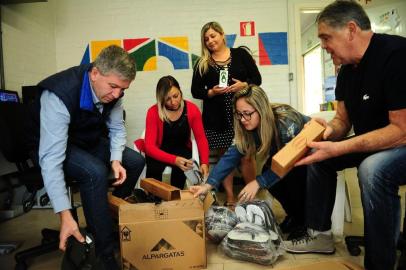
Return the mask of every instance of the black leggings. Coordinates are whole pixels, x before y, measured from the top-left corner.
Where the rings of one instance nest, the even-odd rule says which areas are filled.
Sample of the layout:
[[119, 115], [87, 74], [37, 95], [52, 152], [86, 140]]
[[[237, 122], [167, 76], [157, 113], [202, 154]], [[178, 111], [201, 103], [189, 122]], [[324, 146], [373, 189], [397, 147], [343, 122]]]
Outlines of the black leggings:
[[[183, 189], [185, 184], [186, 177], [184, 173], [180, 168], [175, 165], [173, 165], [156, 160], [150, 157], [146, 156], [146, 177], [149, 178], [154, 178], [160, 181], [162, 181], [162, 174], [166, 166], [168, 166], [172, 167], [171, 178], [171, 185], [176, 187], [180, 189]], [[188, 152], [189, 153], [184, 153], [183, 157], [190, 159], [192, 157], [192, 153], [190, 149], [184, 151]]]
[[281, 204], [287, 214], [294, 219], [300, 224], [304, 225], [305, 219], [306, 186], [307, 166], [300, 166], [292, 169], [284, 178], [279, 181], [275, 185], [268, 189], [272, 196], [274, 196]]

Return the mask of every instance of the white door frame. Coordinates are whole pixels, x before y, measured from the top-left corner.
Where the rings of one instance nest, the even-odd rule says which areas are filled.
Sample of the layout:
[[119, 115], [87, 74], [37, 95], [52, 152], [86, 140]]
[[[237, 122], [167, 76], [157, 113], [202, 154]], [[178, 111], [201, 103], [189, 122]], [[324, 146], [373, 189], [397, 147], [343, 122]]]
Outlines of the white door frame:
[[333, 1], [334, 0], [288, 0], [288, 14], [291, 14], [288, 19], [288, 33], [289, 55], [290, 62], [289, 67], [289, 71], [293, 76], [293, 80], [290, 81], [291, 101], [291, 105], [302, 112], [304, 107], [304, 81], [303, 58], [301, 50], [301, 42], [300, 11], [308, 9], [321, 9]]

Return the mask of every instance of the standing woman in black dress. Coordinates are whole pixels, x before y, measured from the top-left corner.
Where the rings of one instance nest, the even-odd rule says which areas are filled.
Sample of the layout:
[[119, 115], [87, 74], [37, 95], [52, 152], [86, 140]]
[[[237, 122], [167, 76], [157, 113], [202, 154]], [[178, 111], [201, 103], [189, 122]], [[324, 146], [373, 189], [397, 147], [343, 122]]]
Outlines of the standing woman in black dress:
[[[203, 122], [205, 131], [209, 144], [210, 150], [217, 150], [221, 156], [228, 148], [231, 144], [234, 137], [233, 124], [232, 99], [235, 92], [239, 91], [245, 88], [250, 84], [261, 85], [261, 76], [252, 56], [245, 48], [228, 48], [226, 44], [225, 35], [223, 30], [219, 23], [215, 22], [209, 22], [202, 27], [201, 34], [201, 56], [194, 68], [191, 91], [194, 98], [203, 100]], [[251, 159], [243, 159], [241, 164], [243, 177], [246, 182], [248, 182], [255, 179], [255, 161]], [[226, 206], [234, 207], [235, 199], [233, 192], [233, 172], [224, 179], [223, 183], [226, 193]], [[220, 79], [220, 74], [224, 80], [224, 85], [219, 85]]]

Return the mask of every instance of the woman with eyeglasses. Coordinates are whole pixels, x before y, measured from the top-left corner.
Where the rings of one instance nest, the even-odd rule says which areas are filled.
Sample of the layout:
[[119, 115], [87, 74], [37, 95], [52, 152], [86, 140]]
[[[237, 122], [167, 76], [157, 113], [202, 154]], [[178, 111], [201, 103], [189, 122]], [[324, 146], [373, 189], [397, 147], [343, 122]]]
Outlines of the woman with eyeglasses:
[[158, 82], [156, 89], [156, 95], [157, 103], [148, 109], [146, 118], [145, 141], [146, 167], [146, 176], [154, 178], [162, 181], [162, 173], [167, 165], [172, 167], [171, 179], [171, 184], [183, 190], [186, 178], [184, 172], [185, 171], [193, 168], [192, 153], [191, 132], [192, 130], [196, 141], [200, 160], [200, 171], [203, 176], [207, 176], [208, 172], [209, 156], [209, 149], [202, 122], [201, 114], [197, 106], [191, 102], [183, 99], [182, 92], [178, 82], [173, 76], [164, 76]]
[[[191, 90], [192, 94], [194, 98], [203, 100], [203, 121], [206, 135], [208, 139], [210, 150], [216, 153], [220, 156], [225, 152], [232, 143], [234, 136], [232, 108], [232, 100], [234, 93], [246, 87], [250, 83], [260, 85], [262, 79], [254, 59], [246, 47], [231, 48], [227, 47], [225, 34], [223, 29], [218, 22], [209, 22], [204, 25], [201, 30], [201, 57], [194, 67]], [[233, 207], [235, 203], [233, 191], [233, 172], [231, 171], [223, 183], [226, 193], [226, 206]], [[242, 175], [245, 181], [255, 175], [255, 167], [252, 161], [248, 160], [242, 160], [247, 164], [245, 171], [246, 175]], [[247, 170], [251, 165], [251, 173]]]
[[213, 188], [218, 188], [223, 179], [235, 168], [239, 166], [242, 157], [248, 157], [267, 160], [261, 174], [247, 184], [238, 195], [240, 202], [253, 200], [260, 188], [266, 188], [281, 204], [287, 214], [285, 221], [281, 224], [281, 228], [284, 233], [288, 233], [294, 231], [296, 235], [292, 234], [287, 238], [294, 238], [304, 229], [304, 222], [306, 179], [306, 166], [296, 167], [281, 180], [271, 169], [272, 156], [287, 143], [291, 140], [303, 129], [304, 125], [310, 118], [300, 113], [288, 105], [270, 103], [266, 94], [262, 88], [252, 84], [242, 90], [235, 93], [233, 101], [234, 121], [234, 129], [235, 133], [234, 142], [229, 148], [208, 176], [207, 182], [203, 185], [189, 187], [196, 196], [206, 193]]

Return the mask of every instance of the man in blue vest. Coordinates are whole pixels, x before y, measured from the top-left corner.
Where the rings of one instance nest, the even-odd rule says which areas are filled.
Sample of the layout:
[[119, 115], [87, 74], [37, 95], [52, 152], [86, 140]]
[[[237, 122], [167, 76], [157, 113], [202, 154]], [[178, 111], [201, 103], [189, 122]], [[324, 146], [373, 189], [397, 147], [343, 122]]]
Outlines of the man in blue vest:
[[47, 192], [49, 196], [55, 212], [59, 214], [61, 222], [60, 233], [60, 249], [65, 250], [68, 237], [72, 235], [80, 242], [84, 242], [84, 237], [80, 234], [77, 222], [73, 218], [70, 210], [71, 206], [65, 183], [65, 176], [77, 180], [79, 184], [84, 213], [88, 227], [95, 238], [96, 255], [100, 257], [106, 269], [118, 269], [118, 265], [114, 257], [113, 244], [114, 236], [112, 228], [113, 224], [109, 210], [107, 197], [108, 185], [108, 176], [111, 169], [115, 178], [113, 195], [124, 198], [130, 195], [144, 166], [144, 158], [136, 152], [125, 146], [126, 140], [126, 132], [124, 124], [122, 99], [124, 92], [135, 78], [136, 73], [135, 62], [122, 48], [113, 45], [102, 50], [94, 63], [73, 67], [53, 75], [45, 79], [38, 84], [42, 91], [33, 106], [30, 123], [34, 132], [30, 139], [30, 146], [39, 163]]

